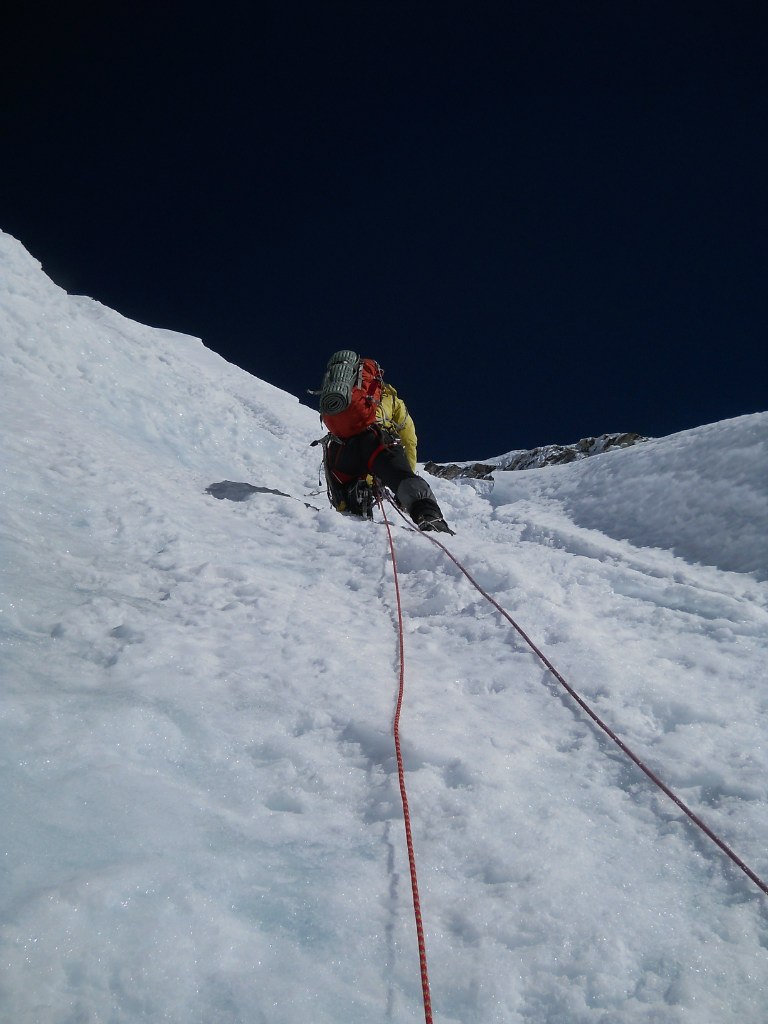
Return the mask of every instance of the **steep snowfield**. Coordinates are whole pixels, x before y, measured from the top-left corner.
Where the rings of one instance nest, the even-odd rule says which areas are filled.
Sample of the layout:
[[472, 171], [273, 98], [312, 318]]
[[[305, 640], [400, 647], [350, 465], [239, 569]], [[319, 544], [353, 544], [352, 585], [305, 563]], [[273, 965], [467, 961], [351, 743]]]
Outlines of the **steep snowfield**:
[[[0, 1019], [18, 1024], [299, 1024], [423, 1021], [415, 932], [391, 730], [399, 666], [394, 595], [385, 528], [336, 515], [317, 492], [317, 415], [293, 398], [227, 364], [193, 339], [139, 325], [89, 299], [65, 295], [14, 239], [0, 233], [3, 399], [2, 642]], [[436, 548], [398, 523], [394, 531], [405, 614], [406, 692], [401, 724], [436, 1022], [448, 1024], [763, 1024], [768, 1004], [768, 899], [589, 722], [513, 631]], [[498, 475], [497, 484], [433, 482], [456, 535], [446, 545], [508, 610], [595, 710], [763, 879], [768, 878], [768, 478], [768, 413], [710, 425], [559, 468]], [[215, 500], [205, 488], [224, 479], [282, 491], [291, 497], [257, 491], [246, 501]]]

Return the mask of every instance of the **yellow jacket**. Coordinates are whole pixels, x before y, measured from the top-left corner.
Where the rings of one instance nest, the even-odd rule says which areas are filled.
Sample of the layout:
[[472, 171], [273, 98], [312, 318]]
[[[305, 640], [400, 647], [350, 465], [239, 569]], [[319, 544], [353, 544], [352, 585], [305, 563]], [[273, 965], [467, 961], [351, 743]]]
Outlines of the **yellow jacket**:
[[385, 429], [395, 432], [401, 439], [411, 469], [415, 472], [417, 463], [417, 437], [414, 424], [405, 404], [391, 385], [384, 383], [382, 393], [381, 401], [376, 414], [376, 422]]

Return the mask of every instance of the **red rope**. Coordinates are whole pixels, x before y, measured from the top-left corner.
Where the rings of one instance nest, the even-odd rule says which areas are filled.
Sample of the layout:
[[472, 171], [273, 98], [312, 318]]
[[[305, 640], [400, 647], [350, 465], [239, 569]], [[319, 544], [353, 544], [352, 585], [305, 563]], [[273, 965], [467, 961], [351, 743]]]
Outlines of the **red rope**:
[[[726, 854], [735, 865], [739, 867], [764, 894], [768, 895], [768, 885], [668, 786], [648, 767], [592, 709], [564, 678], [544, 654], [505, 609], [489, 594], [482, 587], [452, 553], [439, 541], [428, 533], [415, 530], [443, 551], [484, 598], [489, 601], [512, 626], [558, 681], [585, 712], [636, 765], [659, 788], [681, 809], [696, 826]], [[411, 526], [408, 520], [403, 516], [406, 522]]]
[[404, 633], [401, 601], [396, 558], [391, 529], [381, 498], [377, 496], [377, 500], [383, 515], [388, 535], [392, 563], [396, 597], [399, 637], [399, 687], [393, 729], [399, 781], [405, 828], [406, 842], [408, 854], [419, 955], [423, 999], [426, 1024], [433, 1022], [427, 964], [426, 948], [418, 887], [414, 849], [409, 809], [405, 781], [405, 774], [400, 742], [399, 725], [404, 693], [405, 664], [404, 653]]

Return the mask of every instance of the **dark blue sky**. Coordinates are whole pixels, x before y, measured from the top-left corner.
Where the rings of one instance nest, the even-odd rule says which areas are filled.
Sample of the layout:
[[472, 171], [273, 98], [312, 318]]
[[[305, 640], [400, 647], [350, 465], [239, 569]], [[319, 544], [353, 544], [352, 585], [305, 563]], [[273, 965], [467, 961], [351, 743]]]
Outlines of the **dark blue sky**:
[[0, 227], [18, 237], [63, 288], [89, 295], [141, 322], [194, 334], [232, 362], [312, 403], [303, 392], [319, 382], [329, 353], [346, 346], [377, 358], [412, 409], [423, 459], [468, 459], [620, 429], [657, 435], [768, 407], [768, 73], [768, 7], [763, 3], [460, 3], [288, 2], [223, 3], [204, 10], [188, 4], [76, 5], [45, 16], [28, 7], [4, 32], [0, 124]]

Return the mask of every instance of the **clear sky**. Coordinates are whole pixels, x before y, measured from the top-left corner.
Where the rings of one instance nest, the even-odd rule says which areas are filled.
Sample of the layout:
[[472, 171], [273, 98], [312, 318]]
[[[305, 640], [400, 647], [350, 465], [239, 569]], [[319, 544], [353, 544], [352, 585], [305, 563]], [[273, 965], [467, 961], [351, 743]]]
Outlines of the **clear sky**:
[[194, 334], [228, 359], [308, 402], [332, 350], [350, 347], [377, 358], [415, 415], [422, 459], [469, 459], [616, 430], [633, 430], [655, 436], [768, 407], [768, 115], [768, 7], [762, 3], [438, 3], [289, 3], [74, 5], [44, 15], [29, 4], [4, 30], [0, 122], [0, 227], [18, 237], [67, 291], [88, 294], [138, 321]]

